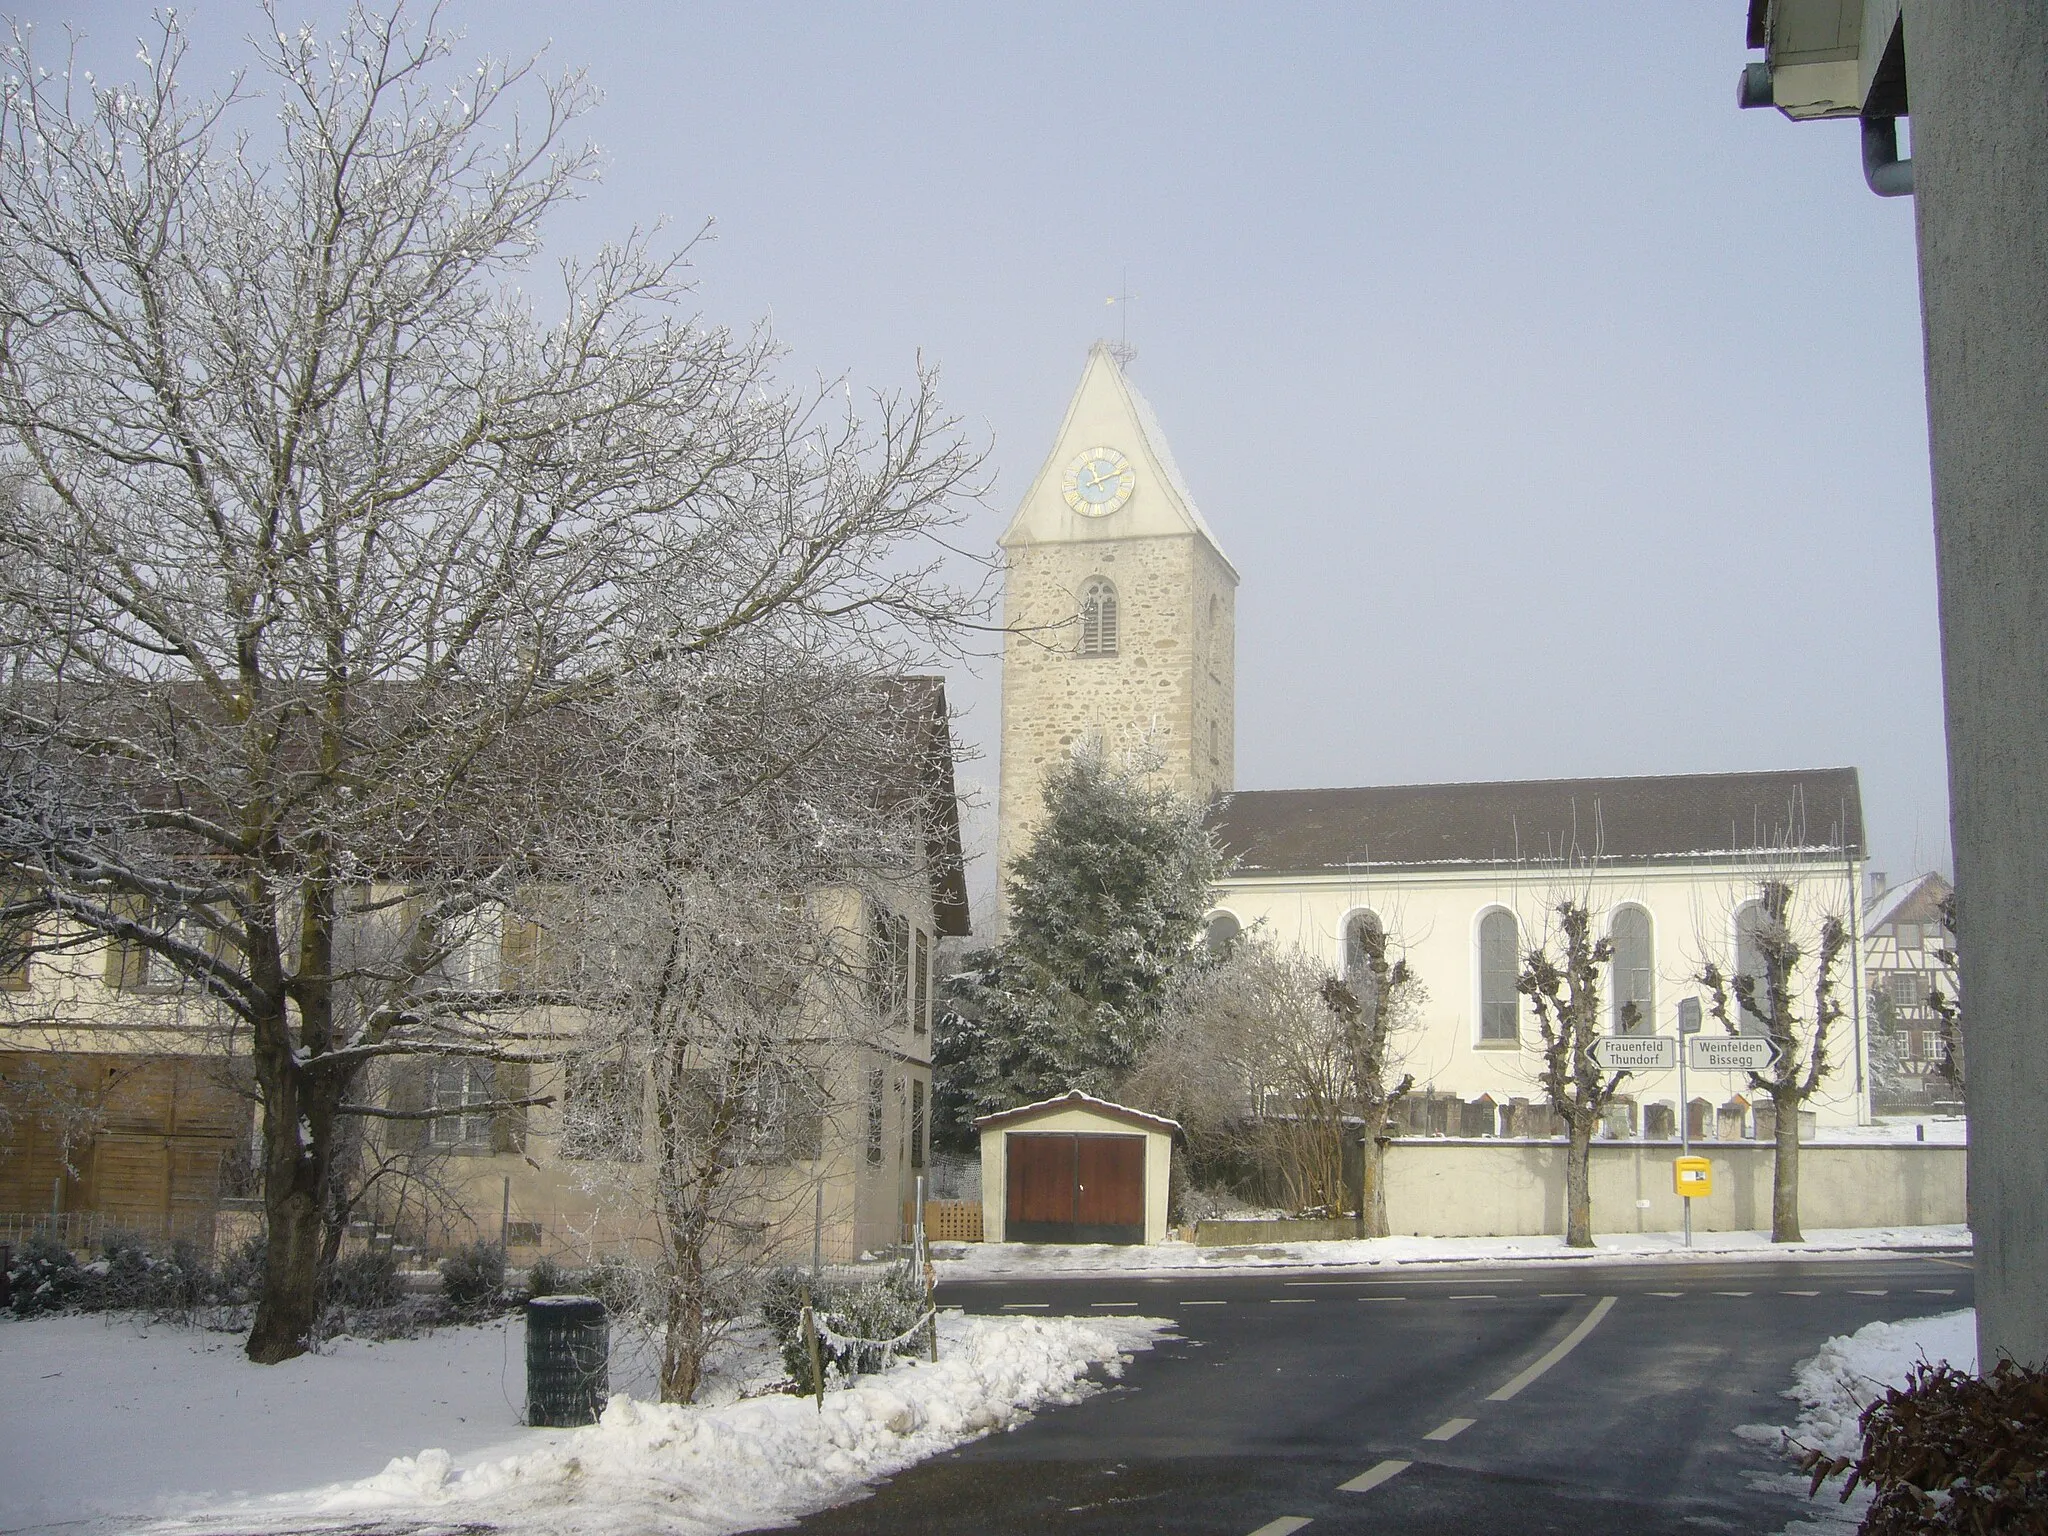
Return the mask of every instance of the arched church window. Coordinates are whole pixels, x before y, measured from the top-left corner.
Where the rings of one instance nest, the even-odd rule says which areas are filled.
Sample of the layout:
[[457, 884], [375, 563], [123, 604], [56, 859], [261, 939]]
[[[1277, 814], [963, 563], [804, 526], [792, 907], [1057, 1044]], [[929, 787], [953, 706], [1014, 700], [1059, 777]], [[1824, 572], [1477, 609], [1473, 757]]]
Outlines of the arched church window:
[[[1768, 1007], [1768, 975], [1762, 941], [1768, 918], [1761, 903], [1752, 901], [1737, 909], [1734, 921], [1736, 940], [1735, 970], [1737, 975], [1751, 978], [1751, 997]], [[1736, 1011], [1739, 1032], [1744, 1035], [1762, 1035], [1767, 1032], [1764, 1019], [1759, 1013], [1737, 1002]]]
[[1242, 925], [1234, 915], [1226, 911], [1212, 914], [1204, 925], [1203, 942], [1213, 956], [1220, 958], [1228, 956], [1242, 936]]
[[1373, 963], [1375, 955], [1385, 958], [1385, 935], [1383, 925], [1375, 913], [1366, 908], [1351, 913], [1344, 924], [1343, 968], [1346, 985], [1370, 1017], [1375, 1009], [1377, 984]]
[[1479, 926], [1480, 1036], [1482, 1041], [1515, 1041], [1519, 1039], [1518, 974], [1519, 930], [1515, 915], [1502, 907], [1487, 911]]
[[1101, 577], [1094, 577], [1083, 587], [1080, 605], [1080, 633], [1077, 654], [1083, 657], [1104, 657], [1117, 655], [1119, 622], [1117, 593], [1112, 583]]
[[[1613, 1034], [1655, 1034], [1655, 976], [1652, 925], [1647, 910], [1631, 903], [1617, 908], [1609, 928], [1612, 945], [1611, 974]], [[1630, 1003], [1635, 1006], [1635, 1019], [1631, 1025], [1628, 1013]]]

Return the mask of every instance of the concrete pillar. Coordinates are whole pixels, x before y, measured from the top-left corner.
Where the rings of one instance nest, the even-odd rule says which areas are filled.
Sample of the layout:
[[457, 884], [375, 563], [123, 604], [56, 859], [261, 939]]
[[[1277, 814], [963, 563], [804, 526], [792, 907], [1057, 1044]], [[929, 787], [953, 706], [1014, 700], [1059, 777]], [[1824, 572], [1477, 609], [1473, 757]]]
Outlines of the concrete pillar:
[[2002, 1353], [2035, 1365], [2048, 1359], [2048, 901], [2048, 0], [1907, 0], [1904, 16], [1929, 409], [1970, 1118], [1969, 1205], [1975, 1240], [1980, 1353], [1985, 1366]]

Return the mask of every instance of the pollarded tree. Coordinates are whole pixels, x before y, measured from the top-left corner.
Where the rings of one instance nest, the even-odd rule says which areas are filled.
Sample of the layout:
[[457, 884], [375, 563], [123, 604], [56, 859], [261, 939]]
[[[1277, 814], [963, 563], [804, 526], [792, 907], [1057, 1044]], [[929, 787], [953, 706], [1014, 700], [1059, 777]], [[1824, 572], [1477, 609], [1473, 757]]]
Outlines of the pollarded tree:
[[[1606, 1073], [1593, 1058], [1593, 1046], [1602, 1033], [1599, 972], [1612, 958], [1612, 939], [1593, 939], [1590, 914], [1583, 901], [1567, 898], [1556, 906], [1557, 925], [1554, 938], [1530, 946], [1524, 956], [1517, 990], [1535, 1006], [1545, 1059], [1540, 1080], [1550, 1109], [1567, 1124], [1566, 1240], [1569, 1247], [1593, 1247], [1590, 1184], [1590, 1146], [1605, 1111], [1627, 1073]], [[1633, 1029], [1632, 1003], [1624, 1013], [1624, 1028]]]
[[1390, 1086], [1390, 1076], [1399, 1063], [1399, 1033], [1415, 1024], [1429, 995], [1405, 956], [1388, 957], [1389, 935], [1373, 914], [1360, 913], [1348, 930], [1346, 976], [1323, 982], [1323, 1000], [1340, 1023], [1348, 1078], [1348, 1103], [1363, 1141], [1359, 1218], [1365, 1237], [1389, 1236], [1384, 1170], [1387, 1129], [1394, 1104], [1408, 1093], [1414, 1082], [1408, 1073]]
[[1709, 960], [1698, 976], [1709, 995], [1709, 1010], [1730, 1034], [1760, 1034], [1776, 1047], [1776, 1061], [1769, 1075], [1749, 1073], [1751, 1089], [1769, 1095], [1775, 1112], [1772, 1241], [1802, 1242], [1799, 1215], [1799, 1111], [1819, 1092], [1830, 1066], [1830, 1033], [1845, 1014], [1837, 996], [1851, 943], [1848, 927], [1831, 912], [1809, 925], [1794, 910], [1796, 892], [1790, 881], [1774, 878], [1762, 881], [1754, 905], [1756, 920], [1745, 927], [1755, 953], [1731, 975]]
[[578, 196], [596, 161], [566, 138], [592, 97], [578, 76], [541, 84], [524, 69], [451, 67], [445, 32], [355, 8], [331, 41], [267, 15], [254, 44], [269, 98], [188, 90], [184, 33], [168, 12], [134, 83], [93, 85], [82, 71], [46, 68], [17, 30], [0, 87], [0, 476], [22, 489], [0, 503], [0, 733], [83, 793], [19, 811], [0, 882], [51, 943], [119, 950], [157, 990], [174, 980], [250, 1059], [262, 1113], [267, 1266], [247, 1352], [266, 1363], [305, 1351], [316, 1323], [330, 1180], [350, 1117], [391, 1111], [361, 1091], [371, 1071], [403, 1055], [520, 1064], [490, 970], [473, 963], [497, 908], [513, 899], [543, 831], [576, 806], [590, 711], [641, 674], [781, 624], [820, 647], [897, 622], [941, 625], [963, 605], [936, 575], [943, 553], [925, 537], [952, 520], [973, 464], [924, 381], [866, 414], [778, 386], [769, 338], [703, 327], [686, 314], [685, 261], [635, 238], [565, 270], [544, 318], [518, 287], [549, 211]]
[[1223, 861], [1194, 800], [1151, 781], [1149, 759], [1118, 767], [1098, 747], [1080, 749], [1047, 779], [1044, 815], [1031, 846], [1009, 869], [1010, 927], [1000, 945], [973, 955], [947, 985], [952, 1014], [941, 1033], [934, 1065], [943, 1072], [941, 1123], [954, 1146], [971, 1142], [973, 1117], [1076, 1088], [1108, 1094], [1132, 1068], [1150, 1037], [1169, 984], [1181, 969], [1199, 961], [1194, 942]]

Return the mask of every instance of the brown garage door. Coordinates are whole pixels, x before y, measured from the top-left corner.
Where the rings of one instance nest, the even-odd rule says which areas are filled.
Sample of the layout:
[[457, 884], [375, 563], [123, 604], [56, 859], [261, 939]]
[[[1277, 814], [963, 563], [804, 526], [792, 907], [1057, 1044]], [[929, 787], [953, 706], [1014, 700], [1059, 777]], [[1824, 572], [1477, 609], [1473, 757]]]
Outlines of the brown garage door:
[[1144, 1241], [1145, 1138], [1141, 1136], [1012, 1132], [1006, 1138], [1007, 1191], [1006, 1237], [1018, 1242], [1138, 1244]]

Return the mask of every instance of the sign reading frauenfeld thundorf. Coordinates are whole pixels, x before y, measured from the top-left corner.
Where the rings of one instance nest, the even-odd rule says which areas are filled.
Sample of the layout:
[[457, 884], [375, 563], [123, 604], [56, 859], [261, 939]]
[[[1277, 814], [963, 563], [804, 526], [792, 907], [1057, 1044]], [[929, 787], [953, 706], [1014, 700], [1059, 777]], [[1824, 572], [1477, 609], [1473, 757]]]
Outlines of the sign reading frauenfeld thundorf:
[[1662, 1036], [1609, 1036], [1598, 1039], [1590, 1050], [1596, 1064], [1605, 1071], [1648, 1071], [1673, 1069], [1678, 1065], [1677, 1040]]

